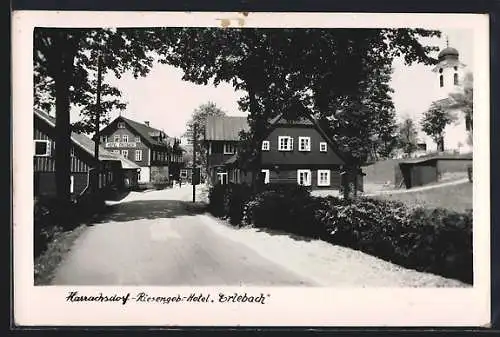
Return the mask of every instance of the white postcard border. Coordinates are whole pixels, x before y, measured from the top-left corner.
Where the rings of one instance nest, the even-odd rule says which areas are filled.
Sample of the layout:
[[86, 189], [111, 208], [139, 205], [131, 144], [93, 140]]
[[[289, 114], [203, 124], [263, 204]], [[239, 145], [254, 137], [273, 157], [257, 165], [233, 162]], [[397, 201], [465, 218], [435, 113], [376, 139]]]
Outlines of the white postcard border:
[[[471, 14], [451, 14], [295, 13], [250, 13], [246, 16], [240, 13], [74, 12], [21, 11], [12, 13], [13, 79], [13, 163], [14, 313], [15, 323], [22, 325], [179, 325], [318, 326], [485, 326], [490, 321], [490, 256], [489, 111], [489, 24], [487, 15]], [[474, 33], [474, 82], [475, 87], [474, 120], [474, 287], [461, 289], [349, 288], [288, 288], [180, 287], [35, 287], [33, 283], [32, 190], [33, 182], [31, 148], [33, 124], [33, 84], [32, 65], [33, 27], [38, 26], [71, 27], [132, 26], [137, 26], [218, 26], [229, 23], [230, 27], [401, 27], [473, 29]], [[69, 291], [75, 290], [90, 295], [102, 292], [110, 295], [144, 291], [156, 296], [173, 296], [179, 293], [232, 293], [271, 294], [266, 304], [147, 304], [132, 303], [125, 306], [117, 304], [77, 304], [64, 301]]]

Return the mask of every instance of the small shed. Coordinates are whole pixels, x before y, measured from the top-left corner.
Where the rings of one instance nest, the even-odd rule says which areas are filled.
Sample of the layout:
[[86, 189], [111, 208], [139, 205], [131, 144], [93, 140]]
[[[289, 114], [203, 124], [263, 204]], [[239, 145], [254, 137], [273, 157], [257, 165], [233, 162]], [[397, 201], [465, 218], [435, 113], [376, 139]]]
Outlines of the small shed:
[[408, 160], [398, 163], [395, 168], [395, 179], [396, 187], [402, 187], [403, 185], [408, 188], [425, 185], [434, 182], [438, 181], [439, 174], [438, 173], [438, 167], [436, 158], [427, 158], [423, 159]]

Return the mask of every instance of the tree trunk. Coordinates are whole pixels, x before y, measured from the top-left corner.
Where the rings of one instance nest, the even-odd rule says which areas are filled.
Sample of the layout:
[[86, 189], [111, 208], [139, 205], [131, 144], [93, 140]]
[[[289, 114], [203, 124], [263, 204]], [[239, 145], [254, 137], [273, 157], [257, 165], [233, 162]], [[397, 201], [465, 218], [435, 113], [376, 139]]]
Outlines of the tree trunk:
[[70, 79], [72, 74], [75, 52], [72, 47], [66, 32], [62, 32], [54, 40], [54, 48], [58, 53], [58, 58], [54, 60], [54, 77], [56, 92], [56, 125], [55, 130], [56, 134], [55, 139], [56, 144], [55, 149], [55, 168], [57, 197], [59, 201], [59, 206], [61, 210], [61, 219], [64, 223], [68, 220], [71, 197], [70, 190], [70, 159], [71, 137], [70, 114]]
[[262, 135], [259, 135], [260, 127], [259, 127], [261, 122], [258, 118], [258, 102], [257, 104], [255, 93], [251, 84], [247, 82], [248, 88], [248, 92], [250, 104], [250, 114], [254, 119], [254, 123], [252, 133], [253, 138], [251, 142], [253, 147], [257, 150], [257, 155], [251, 159], [250, 167], [252, 174], [252, 187], [255, 193], [257, 192], [259, 187], [258, 181], [260, 169], [260, 149], [258, 146], [258, 141]]
[[440, 152], [444, 152], [444, 137], [442, 136], [441, 135], [438, 141], [438, 151]]

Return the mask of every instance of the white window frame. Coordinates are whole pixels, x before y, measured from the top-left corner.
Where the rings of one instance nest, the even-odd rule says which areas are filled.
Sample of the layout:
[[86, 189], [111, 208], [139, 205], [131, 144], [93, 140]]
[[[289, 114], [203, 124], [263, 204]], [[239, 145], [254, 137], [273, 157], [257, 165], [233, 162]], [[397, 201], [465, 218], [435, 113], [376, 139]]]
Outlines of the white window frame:
[[138, 143], [142, 142], [141, 141], [141, 138], [138, 136], [135, 137], [135, 142]]
[[[300, 185], [307, 186], [311, 186], [311, 170], [307, 169], [301, 169], [297, 170], [297, 184]], [[304, 184], [302, 184], [300, 183], [300, 179], [301, 173], [306, 173], [308, 178], [309, 179], [305, 179]]]
[[[299, 151], [311, 151], [311, 137], [301, 137], [303, 136], [299, 137]], [[308, 142], [307, 143], [306, 146], [302, 147], [302, 142], [303, 140]]]
[[224, 143], [223, 148], [223, 153], [226, 154], [234, 154], [235, 152], [235, 145], [231, 143]]
[[[281, 151], [292, 151], [293, 149], [293, 138], [289, 136], [278, 136], [278, 150]], [[283, 147], [281, 141], [286, 139], [288, 140], [287, 145], [286, 147]]]
[[126, 158], [128, 158], [128, 150], [121, 150], [121, 155]]
[[121, 136], [119, 135], [114, 135], [114, 141], [115, 143], [119, 143], [121, 140]]
[[261, 172], [265, 174], [264, 180], [264, 184], [269, 184], [270, 180], [270, 170], [268, 169], [262, 169]]
[[224, 179], [222, 178], [225, 176], [226, 185], [228, 182], [228, 173], [226, 172], [217, 172], [216, 176], [217, 178], [217, 182], [220, 184], [224, 184], [222, 183]]
[[[51, 141], [49, 140], [34, 140], [33, 146], [33, 150], [34, 156], [41, 157], [47, 157], [51, 155]], [[36, 151], [36, 144], [39, 143], [46, 143], [46, 149], [45, 154], [37, 154]]]
[[74, 177], [72, 174], [70, 177], [70, 193], [73, 194], [74, 192]]
[[124, 134], [123, 136], [122, 134], [122, 140], [124, 143], [128, 143], [129, 140], [128, 135]]
[[135, 161], [142, 161], [142, 150], [135, 150]]
[[327, 152], [327, 142], [320, 142], [320, 152]]
[[124, 129], [125, 127], [125, 123], [123, 122], [119, 122], [117, 127], [120, 129]]
[[[331, 182], [331, 171], [329, 170], [318, 170], [317, 173], [317, 182], [318, 186], [330, 186]], [[326, 180], [324, 181], [321, 180], [321, 176], [322, 174], [326, 174]]]
[[262, 141], [262, 151], [269, 151], [270, 149], [270, 141], [266, 140], [264, 141]]

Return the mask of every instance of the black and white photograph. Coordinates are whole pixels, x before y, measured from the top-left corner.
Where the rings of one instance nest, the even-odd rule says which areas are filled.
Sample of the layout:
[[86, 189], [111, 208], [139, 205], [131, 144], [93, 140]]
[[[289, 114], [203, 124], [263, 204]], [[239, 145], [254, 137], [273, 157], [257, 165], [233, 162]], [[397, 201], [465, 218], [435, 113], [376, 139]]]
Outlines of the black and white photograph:
[[[15, 153], [14, 191], [24, 194], [13, 202], [24, 200], [14, 245], [22, 245], [22, 283], [36, 293], [61, 289], [58, 299], [61, 310], [79, 311], [85, 301], [96, 307], [109, 300], [136, 303], [162, 302], [170, 310], [197, 302], [196, 312], [211, 311], [209, 303], [234, 305], [243, 312], [271, 310], [275, 290], [283, 298], [314, 290], [316, 303], [349, 297], [348, 292], [398, 293], [404, 291], [462, 291], [470, 297], [446, 294], [448, 307], [458, 305], [448, 299], [483, 302], [488, 290], [489, 191], [477, 190], [489, 185], [488, 102], [488, 24], [481, 15], [466, 15], [460, 20], [437, 14], [425, 18], [369, 14], [363, 18], [337, 14], [348, 23], [339, 25], [323, 16], [303, 23], [296, 12], [297, 24], [253, 21], [255, 13], [211, 13], [209, 24], [192, 24], [181, 12], [173, 25], [160, 17], [131, 19], [126, 17], [72, 13], [58, 25], [56, 20], [30, 19], [23, 49], [22, 76], [25, 97], [15, 91], [14, 144], [26, 150]], [[477, 312], [457, 324], [479, 319], [489, 308]], [[439, 300], [439, 295], [431, 295], [426, 305]], [[424, 298], [416, 293], [409, 302]], [[380, 314], [371, 321], [384, 320]], [[144, 311], [145, 304], [133, 312]]]

